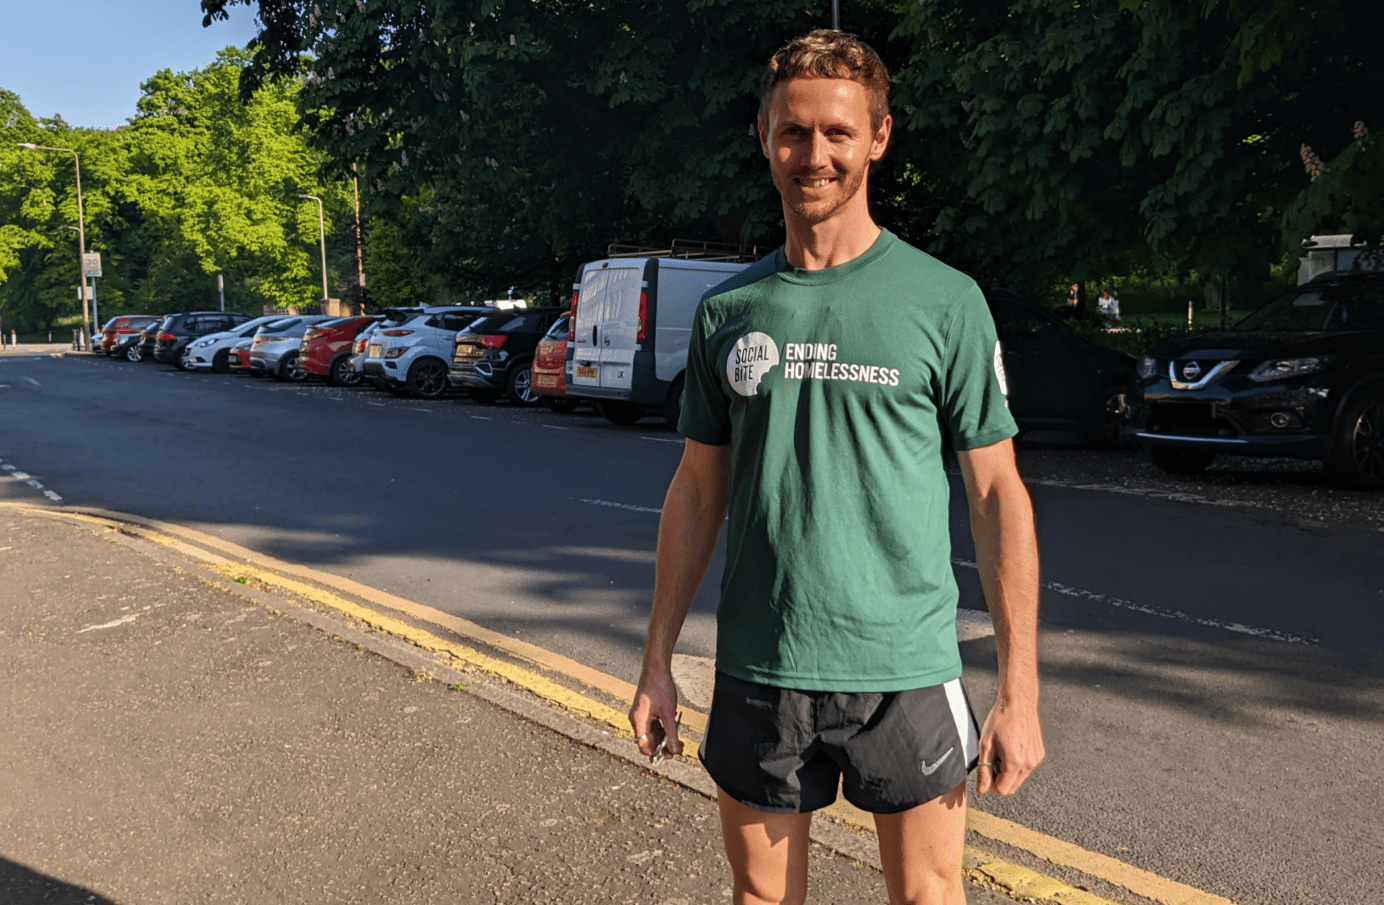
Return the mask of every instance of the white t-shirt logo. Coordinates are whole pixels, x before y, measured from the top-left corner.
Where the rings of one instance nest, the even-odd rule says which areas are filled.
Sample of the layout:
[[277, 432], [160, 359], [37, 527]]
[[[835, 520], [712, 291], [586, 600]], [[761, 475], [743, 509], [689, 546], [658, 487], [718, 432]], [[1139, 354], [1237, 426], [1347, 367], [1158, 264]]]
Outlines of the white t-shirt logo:
[[1000, 342], [997, 340], [994, 351], [994, 368], [999, 387], [1002, 393], [1007, 397], [1008, 393], [1007, 378], [1006, 373], [1002, 359], [1002, 350]]
[[728, 380], [737, 393], [747, 397], [756, 395], [760, 380], [780, 362], [779, 350], [771, 337], [761, 332], [752, 332], [742, 337], [733, 345], [727, 359], [726, 370]]

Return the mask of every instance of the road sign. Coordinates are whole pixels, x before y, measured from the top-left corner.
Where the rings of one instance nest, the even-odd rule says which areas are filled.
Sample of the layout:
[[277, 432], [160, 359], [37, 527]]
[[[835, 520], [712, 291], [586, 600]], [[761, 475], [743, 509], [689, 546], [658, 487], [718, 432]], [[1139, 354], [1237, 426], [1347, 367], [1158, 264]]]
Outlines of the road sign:
[[94, 296], [93, 291], [91, 286], [82, 286], [77, 288], [78, 301], [91, 301]]
[[102, 277], [102, 266], [100, 253], [94, 252], [82, 254], [82, 258], [83, 276], [90, 278], [98, 278]]

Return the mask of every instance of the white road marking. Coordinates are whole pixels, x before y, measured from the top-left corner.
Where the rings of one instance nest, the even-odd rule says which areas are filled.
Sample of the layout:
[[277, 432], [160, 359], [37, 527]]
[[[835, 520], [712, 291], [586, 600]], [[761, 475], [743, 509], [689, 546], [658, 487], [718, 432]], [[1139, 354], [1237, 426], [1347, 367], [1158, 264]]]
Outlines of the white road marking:
[[0, 384], [0, 388], [10, 388], [10, 384]]
[[24, 375], [23, 379], [35, 386], [41, 386], [41, 383], [35, 379]]
[[569, 427], [547, 424], [540, 425], [546, 429], [567, 430], [572, 430]]
[[44, 490], [44, 496], [55, 502], [61, 502], [64, 498], [51, 490]]
[[5, 469], [11, 472], [11, 476], [19, 480], [30, 480], [31, 476], [24, 472], [11, 469]]
[[656, 442], [674, 443], [680, 445], [685, 442], [682, 438], [675, 439], [645, 436], [639, 438], [641, 439]]
[[79, 634], [95, 630], [99, 630], [111, 628], [134, 621], [138, 616], [135, 614], [131, 614], [105, 624], [90, 626], [78, 631]]
[[[1320, 640], [1309, 636], [1192, 615], [1176, 610], [1170, 610], [1146, 604], [1141, 604], [1092, 591], [1069, 586], [1056, 582], [1044, 581], [1042, 587], [1065, 596], [1086, 600], [1161, 618], [1220, 629], [1288, 643], [1318, 644]], [[976, 569], [976, 563], [968, 560], [953, 559], [953, 565]]]
[[489, 421], [493, 420], [492, 418], [472, 415], [471, 418], [475, 420], [482, 420]]
[[631, 511], [653, 513], [662, 513], [662, 508], [646, 507], [603, 500], [580, 498], [568, 498], [575, 501], [600, 506], [621, 509]]
[[1211, 499], [1195, 494], [1163, 491], [1152, 488], [1134, 488], [1108, 483], [1079, 483], [1056, 480], [1025, 480], [1027, 485], [1082, 490], [1108, 492], [1146, 498], [1228, 507], [1253, 507], [1257, 504], [1245, 501]]

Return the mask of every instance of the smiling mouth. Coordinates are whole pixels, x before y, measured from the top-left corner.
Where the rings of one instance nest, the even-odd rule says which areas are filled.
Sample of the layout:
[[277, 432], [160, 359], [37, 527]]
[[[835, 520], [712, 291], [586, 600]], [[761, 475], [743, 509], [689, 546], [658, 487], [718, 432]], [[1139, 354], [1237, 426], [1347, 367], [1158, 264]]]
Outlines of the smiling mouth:
[[816, 178], [794, 177], [794, 183], [802, 187], [815, 188], [820, 188], [826, 186], [833, 180], [829, 178]]

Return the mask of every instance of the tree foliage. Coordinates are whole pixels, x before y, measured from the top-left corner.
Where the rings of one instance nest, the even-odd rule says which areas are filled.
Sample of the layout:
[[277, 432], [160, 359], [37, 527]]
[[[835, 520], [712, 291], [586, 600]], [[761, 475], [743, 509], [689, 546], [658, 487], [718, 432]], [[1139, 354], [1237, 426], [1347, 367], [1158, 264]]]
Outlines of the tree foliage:
[[[1120, 4], [1043, 0], [926, 0], [912, 8], [897, 32], [916, 42], [899, 84], [906, 125], [946, 152], [934, 172], [951, 190], [933, 225], [935, 245], [981, 269], [1014, 277], [1069, 275], [1075, 279], [1128, 270], [1135, 263], [1161, 260], [1222, 277], [1238, 267], [1260, 270], [1305, 234], [1341, 223], [1341, 202], [1367, 172], [1351, 158], [1335, 165], [1341, 185], [1312, 191], [1299, 159], [1305, 142], [1341, 150], [1353, 124], [1377, 111], [1384, 67], [1369, 45], [1384, 24], [1384, 10], [1371, 0], [1127, 0]], [[1370, 215], [1356, 207], [1353, 227], [1381, 236], [1377, 202]]]

